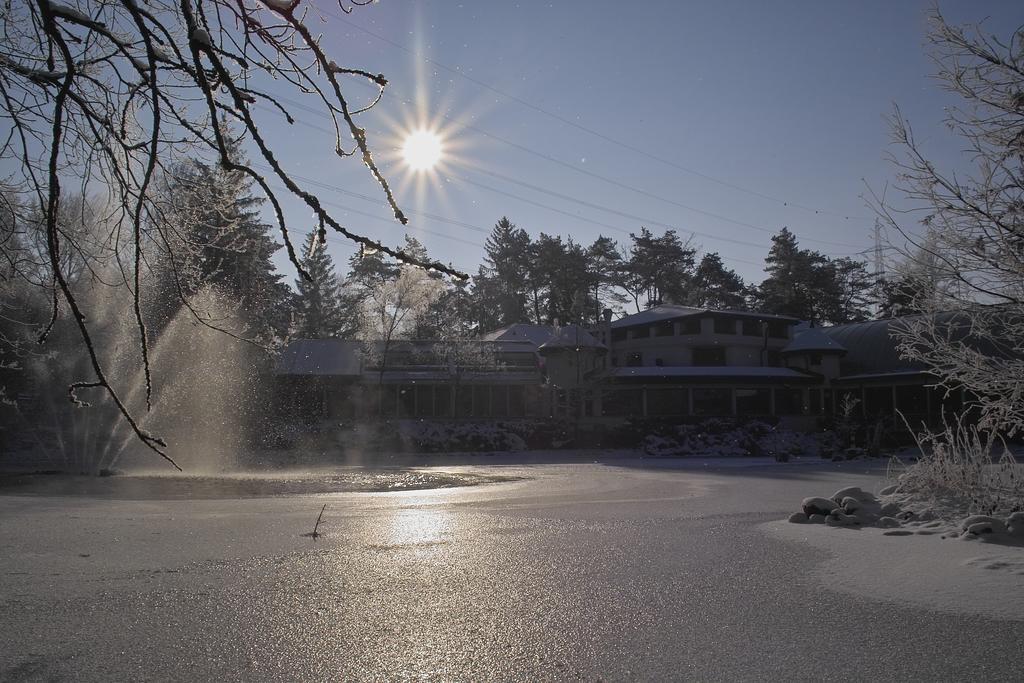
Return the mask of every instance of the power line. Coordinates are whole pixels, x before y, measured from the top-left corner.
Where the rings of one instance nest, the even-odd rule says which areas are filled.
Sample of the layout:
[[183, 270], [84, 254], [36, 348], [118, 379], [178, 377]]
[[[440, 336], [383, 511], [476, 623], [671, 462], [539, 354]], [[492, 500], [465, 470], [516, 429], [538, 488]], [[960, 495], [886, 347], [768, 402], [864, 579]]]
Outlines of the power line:
[[[491, 138], [497, 141], [580, 173], [666, 203], [727, 222], [773, 235], [779, 231], [769, 228], [755, 225], [693, 207], [623, 183], [521, 145], [469, 124], [458, 124], [463, 127]], [[553, 191], [495, 172], [482, 169], [474, 169], [496, 178], [565, 200], [655, 226], [677, 229], [664, 223], [640, 217]], [[465, 179], [461, 177], [464, 182], [532, 204], [539, 207], [628, 234], [629, 232], [617, 227], [585, 218]], [[689, 229], [677, 228], [683, 231], [726, 242], [763, 249], [761, 245]], [[804, 236], [803, 241], [857, 249], [859, 245], [818, 239]], [[323, 112], [282, 97], [281, 101], [326, 118], [330, 118]], [[296, 118], [296, 122], [331, 135], [335, 133]], [[406, 100], [399, 98], [405, 104], [412, 105]], [[452, 120], [449, 116], [442, 114], [445, 119]], [[261, 106], [266, 110], [273, 111], [269, 107]]]
[[[450, 174], [455, 180], [550, 211], [584, 222], [609, 229], [627, 235], [632, 235], [630, 231], [614, 225], [591, 219], [554, 207], [459, 176]], [[315, 187], [353, 197], [379, 205], [380, 200], [371, 196], [343, 189], [290, 172], [291, 177]], [[471, 224], [426, 212], [409, 210], [405, 213], [419, 216], [482, 233], [489, 234], [490, 231]], [[682, 230], [705, 238], [764, 250], [764, 245], [696, 231]], [[606, 209], [636, 222], [669, 230], [676, 230], [674, 226], [651, 219], [647, 219], [611, 209]], [[334, 204], [342, 208], [390, 224], [395, 223], [390, 219]], [[726, 255], [722, 257], [730, 261], [749, 265], [760, 266], [764, 264]], [[482, 244], [456, 238], [451, 239], [483, 248]], [[424, 232], [428, 234], [445, 235], [420, 228]], [[267, 165], [255, 164], [266, 170], [271, 170]]]
[[[321, 10], [326, 14], [377, 39], [416, 57], [422, 58], [425, 62], [458, 76], [478, 86], [569, 126], [625, 149], [668, 166], [729, 188], [789, 207], [793, 207], [819, 215], [829, 215], [850, 221], [851, 216], [812, 207], [770, 195], [718, 178], [651, 153], [559, 115], [524, 99], [501, 90], [485, 82], [470, 76], [460, 69], [452, 67], [431, 58], [418, 55], [409, 48], [329, 11]], [[866, 220], [865, 216], [856, 216], [851, 217], [858, 220]]]
[[[608, 228], [629, 235], [634, 233], [619, 227], [585, 218], [560, 209], [555, 208], [463, 177], [451, 175], [457, 180], [480, 188], [495, 193], [525, 202], [543, 209], [550, 210], [579, 220]], [[762, 249], [763, 245], [753, 243], [691, 230], [683, 230], [683, 231], [709, 239]], [[669, 230], [676, 230], [677, 228], [661, 222], [638, 217], [611, 209], [604, 209], [613, 213], [635, 220], [642, 225], [648, 225]], [[730, 256], [725, 256], [728, 260], [753, 265], [764, 265], [761, 263], [748, 261]], [[584, 204], [583, 200], [574, 200]]]
[[[673, 206], [732, 224], [770, 234], [775, 234], [778, 230], [753, 224], [692, 206], [622, 182], [580, 167], [574, 164], [530, 148], [492, 133], [472, 124], [456, 122], [450, 115], [440, 113], [441, 117], [454, 124], [536, 157], [598, 180]], [[856, 249], [858, 245], [827, 240], [811, 237], [803, 237], [804, 241]], [[284, 97], [279, 97], [281, 101], [300, 108], [325, 118], [330, 117], [322, 111], [316, 110]], [[413, 103], [398, 96], [399, 102], [412, 107]], [[510, 180], [518, 184], [525, 184], [521, 181]], [[322, 130], [331, 135], [335, 132]], [[305, 124], [310, 127], [317, 128], [312, 124]], [[536, 185], [530, 187], [536, 190]]]
[[[572, 202], [627, 218], [639, 224], [670, 230], [678, 230], [705, 238], [763, 250], [764, 245], [693, 230], [682, 229], [660, 221], [631, 214], [532, 185], [495, 172], [478, 169], [485, 174]], [[567, 216], [573, 219], [628, 235], [633, 232], [614, 225], [582, 216], [509, 192], [449, 172], [448, 176], [460, 182], [497, 194], [511, 198], [542, 209]], [[292, 177], [310, 185], [379, 205], [379, 198], [330, 185], [298, 174], [290, 173]], [[426, 212], [409, 209], [406, 213], [486, 234], [490, 231], [468, 223]], [[418, 228], [423, 232], [482, 248], [483, 244], [457, 238], [423, 228]], [[392, 220], [333, 203], [337, 207], [393, 225]], [[732, 262], [763, 267], [763, 263], [748, 260], [717, 252], [724, 259]], [[327, 134], [334, 132], [294, 117], [295, 122]], [[267, 165], [255, 164], [266, 170], [272, 170]], [[264, 110], [275, 111], [268, 107], [260, 105]], [[848, 255], [859, 255], [864, 252], [856, 252]]]

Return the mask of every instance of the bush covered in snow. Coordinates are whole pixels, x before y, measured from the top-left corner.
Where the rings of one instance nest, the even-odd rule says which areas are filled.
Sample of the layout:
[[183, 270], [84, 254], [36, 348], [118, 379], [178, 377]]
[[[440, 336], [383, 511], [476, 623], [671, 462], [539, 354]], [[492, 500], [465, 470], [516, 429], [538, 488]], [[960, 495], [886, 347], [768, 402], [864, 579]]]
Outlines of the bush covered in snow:
[[[637, 420], [626, 425], [615, 437], [623, 445], [638, 445], [646, 454], [654, 456], [694, 456], [717, 457], [742, 456], [767, 456], [785, 460], [797, 455], [813, 455], [819, 453], [819, 440], [817, 436], [780, 429], [775, 425], [759, 420], [740, 421], [720, 418], [711, 418], [695, 424], [683, 424], [662, 420]], [[629, 444], [628, 440], [631, 436], [636, 439], [635, 444]]]
[[530, 431], [528, 423], [502, 422], [454, 422], [402, 421], [399, 427], [401, 435], [409, 441], [412, 450], [424, 452], [519, 451], [527, 449], [527, 443], [521, 433]]
[[907, 497], [921, 500], [941, 498], [948, 509], [963, 514], [1004, 515], [1024, 511], [1024, 473], [1004, 442], [992, 431], [983, 431], [961, 418], [940, 432], [927, 433], [918, 436], [919, 457], [907, 467], [896, 461], [897, 474], [896, 491]]
[[362, 452], [414, 452], [429, 453], [519, 451], [538, 448], [546, 449], [572, 447], [571, 429], [565, 422], [553, 420], [463, 421], [399, 420], [357, 425], [342, 425], [336, 432], [337, 444], [343, 451]]
[[979, 540], [1024, 546], [1024, 511], [1015, 511], [1008, 514], [993, 515], [965, 514], [950, 506], [947, 499], [924, 500], [900, 491], [900, 486], [896, 484], [882, 489], [877, 496], [858, 487], [849, 487], [838, 490], [829, 497], [810, 497], [802, 499], [801, 510], [790, 515], [788, 522], [803, 524], [825, 524], [830, 526], [855, 528], [872, 526], [885, 529], [884, 534], [895, 536], [922, 535], [941, 535], [945, 538], [960, 538], [966, 540]]

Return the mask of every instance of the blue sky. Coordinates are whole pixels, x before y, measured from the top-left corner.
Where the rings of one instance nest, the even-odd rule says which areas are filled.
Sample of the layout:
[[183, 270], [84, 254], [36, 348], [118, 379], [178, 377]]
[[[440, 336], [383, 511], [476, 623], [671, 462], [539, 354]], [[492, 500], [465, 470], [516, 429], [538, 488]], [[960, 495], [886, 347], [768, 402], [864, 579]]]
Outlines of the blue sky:
[[[400, 189], [399, 202], [414, 213], [409, 231], [425, 243], [433, 256], [472, 271], [481, 260], [485, 234], [502, 214], [531, 233], [558, 233], [588, 244], [600, 233], [623, 241], [645, 221], [658, 233], [668, 224], [706, 250], [716, 251], [748, 280], [760, 281], [771, 232], [787, 224], [806, 246], [839, 256], [871, 248], [873, 216], [863, 200], [867, 185], [881, 189], [894, 178], [885, 116], [897, 102], [940, 163], [959, 164], [958, 146], [941, 124], [942, 109], [952, 101], [940, 90], [924, 48], [928, 2], [703, 2], [411, 2], [385, 0], [345, 15], [326, 2], [325, 46], [339, 62], [384, 73], [392, 82], [383, 102], [361, 118], [381, 159], [394, 158], [403, 127], [424, 117], [444, 129], [447, 156], [442, 172], [416, 182], [398, 160], [386, 172]], [[336, 159], [314, 126], [326, 121], [299, 110], [303, 123], [281, 131], [291, 169], [333, 187], [373, 197], [381, 196], [357, 161]], [[319, 188], [327, 200], [374, 216], [332, 208], [352, 228], [397, 245], [404, 233], [380, 203]], [[1006, 35], [1024, 21], [1024, 4], [1010, 3], [944, 3], [941, 10], [954, 22], [986, 21], [987, 32]], [[330, 252], [342, 266], [353, 249], [333, 241]], [[354, 83], [347, 92], [359, 102], [370, 90]], [[614, 209], [614, 214], [579, 202]]]
[[[873, 216], [863, 197], [869, 187], [880, 190], [895, 178], [886, 116], [897, 102], [938, 164], [967, 166], [958, 143], [942, 125], [943, 107], [956, 102], [941, 90], [924, 47], [929, 2], [868, 0], [861, 2], [620, 1], [502, 2], [383, 0], [344, 15], [334, 0], [317, 0], [323, 17], [308, 19], [337, 63], [383, 73], [392, 81], [381, 103], [358, 119], [412, 223], [405, 229], [392, 219], [380, 189], [357, 159], [336, 157], [326, 119], [309, 110], [313, 99], [278, 89], [298, 121], [290, 127], [270, 108], [256, 110], [282, 162], [350, 229], [397, 246], [407, 230], [423, 242], [433, 257], [474, 273], [483, 256], [482, 244], [494, 223], [504, 215], [536, 237], [541, 231], [589, 244], [600, 234], [624, 241], [644, 224], [657, 233], [670, 226], [703, 250], [716, 251], [748, 281], [760, 282], [771, 233], [789, 225], [804, 245], [834, 256], [871, 252]], [[985, 21], [986, 32], [1006, 37], [1024, 21], [1024, 2], [940, 3], [952, 23]], [[397, 155], [405, 130], [425, 124], [443, 130], [445, 163], [433, 174], [412, 175]], [[297, 237], [313, 228], [309, 209], [294, 200], [285, 201], [287, 220]], [[329, 249], [343, 272], [354, 247], [339, 236], [331, 239]], [[373, 89], [353, 79], [344, 92], [355, 106], [369, 101]], [[296, 276], [282, 249], [275, 259], [290, 282]]]

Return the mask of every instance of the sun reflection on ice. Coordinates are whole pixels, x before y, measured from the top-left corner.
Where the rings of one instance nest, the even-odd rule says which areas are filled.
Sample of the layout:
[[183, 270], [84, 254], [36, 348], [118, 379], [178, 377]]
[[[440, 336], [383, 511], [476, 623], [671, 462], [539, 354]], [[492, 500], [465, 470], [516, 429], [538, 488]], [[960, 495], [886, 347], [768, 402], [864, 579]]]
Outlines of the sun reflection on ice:
[[388, 533], [388, 543], [395, 545], [435, 545], [448, 541], [452, 530], [452, 515], [445, 510], [421, 508], [399, 510], [393, 518]]

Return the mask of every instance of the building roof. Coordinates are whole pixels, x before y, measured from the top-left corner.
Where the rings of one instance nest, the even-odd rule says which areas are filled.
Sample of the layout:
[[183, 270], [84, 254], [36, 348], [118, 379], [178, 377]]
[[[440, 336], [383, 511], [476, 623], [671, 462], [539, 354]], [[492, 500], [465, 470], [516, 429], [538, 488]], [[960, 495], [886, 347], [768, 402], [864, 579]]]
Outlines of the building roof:
[[809, 353], [809, 352], [846, 354], [848, 349], [836, 340], [826, 334], [819, 328], [807, 328], [802, 331], [798, 332], [796, 337], [781, 350], [782, 354], [795, 353]]
[[821, 328], [822, 333], [847, 349], [847, 354], [840, 360], [840, 376], [895, 373], [926, 369], [922, 364], [910, 362], [900, 358], [895, 341], [892, 337], [894, 326], [899, 324], [900, 318], [892, 318]]
[[593, 349], [601, 351], [607, 351], [607, 347], [589, 332], [578, 325], [567, 325], [557, 329], [548, 340], [541, 344], [538, 350], [542, 355], [555, 351], [567, 349]]
[[787, 316], [746, 311], [724, 310], [691, 307], [672, 304], [663, 304], [632, 315], [628, 315], [611, 322], [611, 328], [630, 327], [694, 316], [711, 314], [768, 320], [776, 320], [796, 323], [798, 319]]
[[577, 343], [582, 347], [605, 348], [603, 344], [587, 330], [579, 326], [573, 325], [563, 326], [557, 329], [551, 326], [519, 323], [489, 333], [483, 336], [484, 341], [497, 341], [506, 342], [523, 341], [531, 343], [537, 350], [542, 347], [551, 348], [563, 346], [576, 348]]
[[301, 339], [291, 341], [278, 357], [276, 373], [280, 375], [298, 375], [359, 377], [361, 373], [360, 342], [334, 339], [321, 339], [313, 340]]
[[530, 342], [534, 347], [538, 347], [547, 341], [553, 333], [553, 329], [549, 326], [520, 323], [502, 328], [483, 335], [482, 339], [488, 341], [523, 341]]
[[626, 378], [630, 377], [645, 378], [659, 377], [696, 378], [769, 378], [783, 380], [789, 379], [796, 380], [804, 380], [814, 377], [791, 368], [768, 366], [662, 366], [640, 366], [638, 367], [617, 367], [612, 370], [612, 376], [616, 378]]

